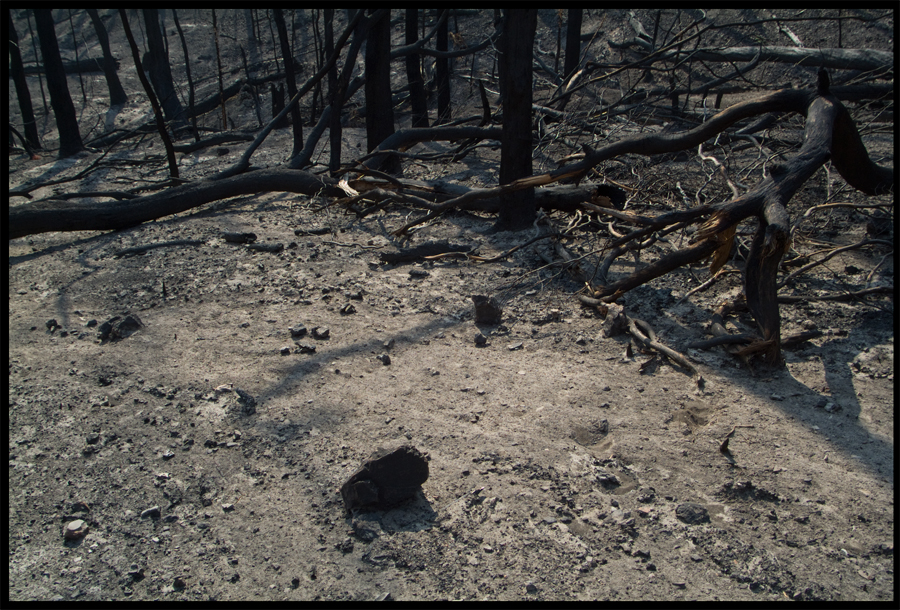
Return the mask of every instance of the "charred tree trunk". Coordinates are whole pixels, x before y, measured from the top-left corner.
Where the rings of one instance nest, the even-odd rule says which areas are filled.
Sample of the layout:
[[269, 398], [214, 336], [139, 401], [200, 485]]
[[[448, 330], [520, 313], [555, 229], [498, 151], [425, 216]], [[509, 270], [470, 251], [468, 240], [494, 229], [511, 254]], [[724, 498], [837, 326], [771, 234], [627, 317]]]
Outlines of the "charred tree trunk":
[[223, 71], [222, 66], [218, 27], [216, 12], [215, 8], [212, 8], [211, 13], [214, 37], [214, 42], [216, 51], [217, 71], [217, 78], [219, 93], [221, 100], [222, 129], [227, 131], [228, 127], [226, 102], [226, 98], [224, 94]]
[[[372, 23], [368, 34], [365, 55], [365, 77], [367, 151], [370, 152], [394, 133], [394, 121], [390, 81], [390, 15], [387, 13]], [[395, 155], [390, 155], [380, 165], [379, 170], [389, 173], [401, 173], [400, 159]], [[369, 9], [370, 16], [375, 9]]]
[[110, 97], [110, 106], [117, 106], [125, 104], [128, 99], [119, 79], [117, 73], [116, 62], [111, 53], [106, 29], [96, 9], [86, 9], [91, 20], [99, 41], [103, 55], [103, 61], [102, 66], [109, 91]]
[[[537, 9], [508, 9], [506, 13], [500, 48], [501, 53], [499, 74], [504, 87], [501, 160], [499, 183], [503, 185], [531, 175], [532, 171], [532, 66], [533, 41], [536, 29]], [[520, 230], [531, 226], [536, 216], [534, 189], [529, 188], [505, 195], [496, 226], [501, 230]]]
[[580, 39], [582, 23], [582, 9], [568, 9], [567, 16], [565, 59], [563, 74], [564, 79], [571, 77], [578, 68], [580, 62], [581, 44]]
[[[280, 47], [285, 69], [288, 99], [292, 99], [297, 92], [293, 57], [291, 52], [284, 18], [281, 9], [275, 7], [273, 14], [279, 37]], [[290, 113], [293, 132], [293, 149], [291, 154], [292, 158], [299, 154], [303, 147], [303, 134], [299, 102], [291, 107]]]
[[[420, 67], [420, 54], [412, 53], [406, 56], [406, 69], [410, 95], [410, 101], [412, 109], [412, 127], [428, 127], [427, 103], [425, 89]], [[417, 24], [418, 8], [406, 8], [405, 41], [407, 45], [414, 44], [418, 39]]]
[[[273, 84], [270, 85], [271, 101], [271, 109], [273, 118], [277, 117], [285, 109], [285, 96], [284, 85], [279, 83], [277, 86]], [[288, 127], [291, 122], [286, 113], [274, 126], [275, 129], [282, 129]]]
[[196, 119], [195, 98], [195, 89], [191, 71], [189, 54], [184, 35], [178, 19], [176, 10], [172, 9], [173, 20], [177, 30], [182, 47], [184, 58], [189, 90], [189, 113], [196, 143], [200, 141], [200, 137]]
[[164, 145], [172, 178], [179, 178], [179, 172], [171, 139], [166, 128], [161, 108], [149, 82], [143, 71], [139, 55], [139, 50], [132, 34], [127, 18], [125, 9], [119, 9], [119, 13], [128, 42], [130, 46], [139, 78], [147, 94], [154, 112], [157, 128]]
[[59, 51], [51, 9], [34, 9], [34, 13], [51, 101], [58, 128], [60, 143], [59, 158], [69, 157], [83, 150], [84, 146], [80, 134], [75, 111], [67, 85], [66, 77]]
[[13, 24], [12, 14], [9, 13], [9, 32], [10, 74], [14, 82], [19, 106], [23, 119], [26, 145], [26, 149], [39, 150], [41, 146], [25, 74], [19, 46], [18, 36]]
[[[450, 72], [450, 60], [445, 57], [438, 57], [435, 62], [435, 77], [437, 84], [438, 124], [448, 123], [452, 116], [451, 105]], [[442, 9], [441, 19], [436, 36], [436, 51], [443, 52], [448, 52], [448, 33], [449, 9]]]
[[[340, 118], [340, 104], [335, 102], [338, 95], [338, 74], [336, 65], [332, 65], [328, 72], [328, 94], [331, 108], [329, 130], [329, 148], [330, 152], [329, 163], [329, 171], [334, 172], [340, 168], [341, 140], [342, 132]], [[326, 56], [330, 57], [334, 52], [334, 37], [333, 26], [335, 9], [324, 9], [324, 48]]]
[[166, 51], [160, 26], [158, 9], [142, 9], [146, 26], [149, 61], [144, 66], [149, 72], [150, 80], [155, 90], [167, 121], [179, 124], [184, 122], [183, 110], [181, 104], [176, 95], [168, 55]]

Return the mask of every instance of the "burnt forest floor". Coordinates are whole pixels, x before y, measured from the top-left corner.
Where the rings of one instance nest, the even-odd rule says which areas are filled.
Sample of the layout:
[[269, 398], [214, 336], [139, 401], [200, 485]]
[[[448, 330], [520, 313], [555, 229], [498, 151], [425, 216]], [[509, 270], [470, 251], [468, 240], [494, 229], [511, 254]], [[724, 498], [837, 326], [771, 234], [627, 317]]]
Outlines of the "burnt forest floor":
[[[600, 314], [577, 304], [578, 285], [527, 247], [496, 263], [481, 264], [457, 255], [388, 265], [379, 256], [399, 246], [390, 232], [422, 212], [393, 206], [361, 220], [324, 200], [281, 192], [234, 198], [119, 232], [47, 233], [9, 241], [9, 599], [16, 600], [430, 600], [444, 599], [535, 600], [889, 600], [894, 598], [894, 308], [891, 294], [847, 302], [809, 300], [780, 306], [783, 334], [818, 329], [822, 335], [785, 352], [784, 368], [751, 370], [722, 347], [695, 351], [684, 346], [705, 336], [714, 309], [741, 293], [741, 266], [754, 224], [739, 227], [739, 247], [725, 273], [708, 289], [682, 298], [708, 278], [708, 263], [680, 269], [624, 295], [625, 312], [649, 322], [662, 342], [688, 355], [707, 381], [701, 393], [681, 367], [636, 349], [628, 357], [629, 335], [604, 336]], [[338, 488], [375, 449], [410, 443], [429, 455], [430, 475], [414, 502], [386, 511], [346, 514]], [[692, 153], [608, 164], [605, 176], [631, 188], [628, 209], [649, 215], [685, 204], [678, 192], [696, 193], [707, 179]], [[798, 278], [780, 293], [817, 296], [893, 284], [893, 256], [878, 246], [846, 252]], [[419, 228], [405, 246], [445, 240], [493, 257], [531, 238], [534, 232], [493, 232], [494, 217], [460, 211]], [[795, 234], [792, 257], [866, 238], [866, 211], [840, 210], [807, 218]], [[498, 151], [485, 146], [457, 163], [409, 165], [406, 177], [495, 185]], [[78, 172], [97, 156], [86, 153], [66, 162], [9, 155], [10, 186]], [[185, 176], [224, 169], [242, 154], [243, 144], [180, 156]], [[610, 270], [614, 279], [686, 244], [690, 234], [675, 234], [637, 259], [622, 257]], [[838, 178], [821, 171], [791, 204], [792, 219], [822, 199]], [[164, 162], [104, 175], [82, 189], [165, 176]], [[253, 160], [257, 166], [277, 165], [290, 147], [290, 128], [275, 132]], [[499, 325], [475, 325], [471, 294], [495, 296], [504, 310]], [[102, 323], [135, 315], [142, 326], [123, 338], [100, 341]], [[566, 243], [589, 258], [607, 236], [595, 226]], [[224, 231], [256, 233], [257, 243], [285, 245], [275, 253], [223, 241]], [[863, 139], [891, 164], [893, 136], [876, 128]], [[344, 130], [349, 161], [365, 138], [358, 122]], [[178, 240], [197, 242], [159, 247], [137, 256], [116, 256], [125, 248]], [[729, 332], [757, 332], [747, 313], [728, 318]], [[772, 134], [799, 143], [803, 119]], [[88, 534], [67, 541], [63, 528], [81, 519]], [[134, 147], [116, 157], [139, 163], [148, 150]], [[733, 149], [728, 158], [733, 172], [747, 161]], [[728, 187], [720, 180], [707, 194], [727, 197]], [[452, 150], [450, 143], [421, 145], [414, 150]], [[718, 450], [730, 431], [731, 460]], [[569, 219], [554, 213], [549, 220], [563, 228]], [[842, 185], [853, 202], [868, 200]]]

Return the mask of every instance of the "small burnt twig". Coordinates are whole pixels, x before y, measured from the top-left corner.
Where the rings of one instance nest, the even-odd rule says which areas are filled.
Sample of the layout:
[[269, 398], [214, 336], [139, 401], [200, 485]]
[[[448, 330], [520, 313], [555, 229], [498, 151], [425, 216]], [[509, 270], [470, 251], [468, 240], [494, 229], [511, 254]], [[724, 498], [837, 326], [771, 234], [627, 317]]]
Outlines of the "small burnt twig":
[[695, 367], [680, 353], [659, 342], [655, 333], [651, 326], [644, 321], [639, 319], [626, 316], [629, 330], [634, 339], [645, 347], [650, 348], [664, 355], [677, 364], [690, 371], [700, 393], [702, 393], [705, 383], [703, 378]]
[[753, 428], [756, 426], [750, 425], [735, 425], [732, 429], [726, 436], [722, 443], [720, 444], [719, 451], [733, 462], [733, 456], [729, 448], [729, 443], [731, 439], [734, 435], [737, 428]]

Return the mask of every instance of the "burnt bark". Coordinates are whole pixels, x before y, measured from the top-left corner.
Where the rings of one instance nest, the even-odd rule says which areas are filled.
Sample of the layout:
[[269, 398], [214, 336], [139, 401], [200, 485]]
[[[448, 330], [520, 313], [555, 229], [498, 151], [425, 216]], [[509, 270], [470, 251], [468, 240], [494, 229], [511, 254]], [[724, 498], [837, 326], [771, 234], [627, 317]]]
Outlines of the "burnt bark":
[[568, 9], [567, 14], [566, 44], [565, 51], [565, 60], [563, 74], [563, 78], [568, 78], [572, 76], [579, 67], [581, 48], [581, 43], [582, 9]]
[[39, 150], [41, 146], [40, 139], [37, 129], [32, 105], [24, 70], [17, 33], [14, 27], [11, 13], [8, 14], [9, 22], [9, 35], [10, 75], [14, 81], [19, 107], [22, 114], [24, 126], [26, 149]]
[[[370, 152], [394, 133], [394, 119], [390, 81], [390, 14], [388, 12], [378, 18], [374, 19], [368, 33], [365, 55], [365, 79], [367, 151]], [[378, 169], [388, 173], [401, 173], [400, 159], [395, 155], [388, 155], [379, 165]], [[369, 15], [373, 14], [375, 9], [369, 9]]]
[[189, 90], [189, 114], [194, 135], [195, 141], [199, 142], [200, 138], [197, 122], [197, 115], [195, 105], [195, 91], [194, 82], [192, 76], [190, 59], [185, 37], [179, 22], [176, 9], [172, 9], [173, 20], [180, 39], [185, 60], [185, 67]]
[[198, 207], [207, 203], [235, 196], [272, 191], [294, 192], [308, 195], [343, 196], [344, 192], [336, 186], [336, 180], [295, 170], [274, 169], [255, 171], [216, 181], [205, 180], [170, 188], [164, 191], [123, 201], [99, 203], [48, 200], [33, 202], [10, 208], [9, 217], [9, 239], [50, 231], [119, 230], [145, 222]]
[[128, 98], [122, 86], [117, 74], [117, 63], [111, 53], [106, 29], [96, 9], [88, 8], [87, 12], [91, 20], [99, 42], [102, 51], [103, 57], [102, 67], [110, 94], [110, 105], [113, 106], [123, 105], [127, 102]]
[[143, 71], [139, 54], [139, 50], [132, 34], [127, 18], [125, 9], [119, 9], [119, 13], [128, 42], [130, 46], [139, 78], [147, 94], [154, 112], [157, 128], [164, 145], [172, 178], [179, 178], [179, 172], [172, 142], [165, 125], [161, 107], [148, 80]]
[[[420, 53], [411, 53], [406, 56], [405, 64], [410, 95], [410, 101], [412, 109], [412, 128], [428, 127], [427, 102], [423, 79], [420, 67]], [[405, 44], [410, 45], [416, 43], [418, 39], [418, 33], [417, 29], [418, 23], [418, 8], [407, 8], [405, 18]]]
[[[438, 124], [449, 122], [452, 116], [451, 103], [450, 74], [449, 58], [439, 56], [435, 61], [435, 77], [437, 85]], [[442, 9], [436, 40], [436, 51], [447, 53], [448, 47], [448, 25], [449, 9]]]
[[164, 42], [157, 9], [142, 9], [146, 27], [149, 61], [145, 63], [144, 67], [147, 71], [164, 113], [166, 120], [179, 124], [184, 123], [184, 111], [176, 94], [169, 61]]
[[[502, 83], [503, 99], [502, 145], [499, 184], [503, 185], [531, 175], [532, 169], [532, 56], [537, 17], [537, 9], [511, 9], [506, 11], [504, 29], [501, 36], [500, 79]], [[501, 208], [496, 226], [497, 230], [520, 230], [531, 226], [536, 217], [533, 187], [520, 191], [503, 195], [504, 204]]]
[[[285, 94], [284, 85], [280, 83], [278, 85], [270, 84], [271, 104], [271, 110], [273, 119], [281, 114], [285, 107]], [[282, 129], [290, 126], [290, 120], [288, 114], [284, 114], [274, 125], [274, 129]]]
[[[330, 112], [329, 125], [329, 171], [335, 172], [340, 166], [341, 139], [340, 104], [336, 105], [335, 101], [338, 94], [338, 74], [336, 65], [332, 65], [328, 71], [328, 95]], [[323, 44], [325, 55], [329, 57], [334, 53], [334, 35], [333, 31], [334, 9], [324, 9], [324, 40]]]
[[83, 150], [84, 146], [79, 130], [76, 113], [70, 96], [57, 42], [51, 9], [35, 9], [34, 13], [50, 96], [60, 140], [59, 158], [69, 157]]
[[[290, 49], [285, 22], [281, 9], [276, 8], [272, 11], [278, 33], [282, 57], [284, 64], [288, 98], [292, 99], [297, 94], [294, 65], [294, 60]], [[298, 156], [303, 147], [303, 133], [299, 103], [293, 105], [290, 111], [293, 134], [293, 149], [290, 157]], [[284, 106], [283, 96], [280, 106]]]

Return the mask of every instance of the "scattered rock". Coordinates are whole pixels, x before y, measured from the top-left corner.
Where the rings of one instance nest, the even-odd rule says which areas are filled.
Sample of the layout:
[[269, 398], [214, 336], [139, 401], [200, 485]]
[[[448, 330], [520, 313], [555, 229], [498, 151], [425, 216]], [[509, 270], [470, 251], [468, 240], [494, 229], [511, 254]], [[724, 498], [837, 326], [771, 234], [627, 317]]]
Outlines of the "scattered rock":
[[427, 277], [430, 275], [428, 271], [418, 268], [414, 268], [409, 270], [409, 277], [415, 279], [419, 279]]
[[137, 582], [143, 580], [144, 576], [144, 569], [137, 564], [133, 562], [130, 566], [126, 574], [131, 577], [133, 581]]
[[604, 485], [611, 486], [617, 486], [621, 484], [617, 477], [613, 474], [603, 470], [597, 472], [596, 478], [598, 482]]
[[386, 509], [412, 498], [427, 479], [429, 474], [427, 457], [413, 446], [405, 445], [391, 451], [383, 448], [378, 450], [341, 487], [341, 492], [347, 511], [362, 508], [381, 510]]
[[538, 589], [536, 585], [532, 582], [526, 582], [525, 587], [526, 593], [530, 594], [534, 594], [538, 592]]
[[291, 348], [287, 346], [280, 348], [280, 353], [282, 356], [286, 356], [290, 354], [291, 350]]
[[98, 336], [101, 342], [115, 341], [129, 336], [144, 326], [140, 319], [135, 314], [126, 314], [124, 318], [120, 316], [114, 316], [99, 326], [98, 331]]
[[474, 338], [474, 342], [477, 347], [484, 347], [487, 343], [487, 338], [481, 333], [477, 333]]
[[391, 360], [388, 354], [385, 353], [375, 357], [382, 362], [382, 364], [386, 366], [391, 364]]
[[316, 345], [312, 343], [306, 342], [295, 342], [297, 353], [303, 354], [316, 353]]
[[655, 494], [655, 490], [651, 488], [645, 489], [642, 488], [637, 496], [637, 500], [642, 503], [649, 503], [654, 502], [656, 498]]
[[241, 406], [241, 415], [248, 416], [254, 414], [256, 410], [257, 401], [247, 392], [238, 388], [235, 388], [235, 392], [237, 393], [239, 405]]
[[311, 334], [314, 339], [321, 340], [326, 340], [330, 338], [330, 329], [327, 327], [322, 326], [322, 327], [317, 326], [312, 329]]
[[851, 368], [856, 372], [867, 375], [872, 378], [885, 378], [893, 373], [893, 346], [888, 344], [868, 347], [854, 357], [850, 364]]
[[354, 548], [354, 544], [351, 538], [348, 537], [334, 546], [344, 554], [347, 554], [352, 552]]
[[63, 533], [66, 540], [77, 540], [83, 538], [89, 531], [89, 527], [85, 521], [80, 519], [76, 519], [68, 523], [65, 527]]
[[297, 325], [289, 328], [290, 333], [292, 337], [304, 337], [307, 333], [307, 329], [302, 323]]
[[186, 583], [182, 577], [176, 577], [173, 582], [173, 587], [176, 589], [183, 589], [186, 587]]
[[222, 504], [223, 513], [224, 512], [232, 512], [235, 508], [233, 503], [224, 503], [226, 504]]
[[523, 344], [522, 342], [519, 342], [508, 345], [507, 348], [508, 350], [513, 351], [519, 350], [523, 348]]
[[377, 596], [376, 595], [375, 601], [379, 602], [386, 601], [394, 601], [394, 599], [391, 594], [390, 592], [385, 592], [381, 594]]
[[681, 521], [685, 523], [694, 525], [704, 523], [710, 521], [708, 510], [702, 505], [694, 503], [683, 503], [676, 508], [676, 517]]
[[341, 315], [348, 315], [356, 313], [356, 309], [354, 305], [350, 303], [347, 303], [341, 307], [339, 311]]
[[160, 517], [161, 513], [159, 506], [154, 506], [141, 512], [141, 518], [149, 518], [156, 519]]
[[502, 316], [502, 309], [494, 298], [482, 295], [474, 295], [470, 297], [474, 304], [474, 317], [475, 323], [494, 325], [500, 323]]

